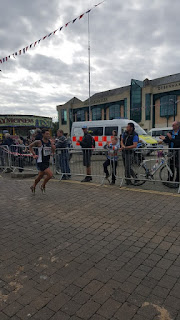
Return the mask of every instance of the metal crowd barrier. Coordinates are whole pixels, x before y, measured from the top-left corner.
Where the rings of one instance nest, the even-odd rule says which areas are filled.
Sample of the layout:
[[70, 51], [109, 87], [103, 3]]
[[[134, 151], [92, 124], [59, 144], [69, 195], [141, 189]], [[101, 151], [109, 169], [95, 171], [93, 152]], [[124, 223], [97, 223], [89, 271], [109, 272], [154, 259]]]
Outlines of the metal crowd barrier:
[[9, 148], [10, 156], [11, 170], [12, 168], [13, 172], [18, 170], [19, 172], [30, 171], [37, 171], [36, 162], [35, 158], [34, 160], [32, 155], [29, 151], [29, 149], [27, 146], [21, 145], [11, 145]]
[[116, 184], [122, 187], [123, 185], [142, 186], [147, 182], [163, 184], [166, 187], [174, 189], [178, 189], [178, 193], [180, 193], [180, 174], [179, 170], [180, 166], [180, 149], [169, 149], [160, 147], [158, 148], [141, 148], [129, 151], [127, 150], [118, 151], [118, 161], [115, 155], [111, 152], [108, 170], [108, 177], [104, 171], [104, 166], [106, 159], [107, 161], [108, 150], [102, 149], [85, 149], [81, 150], [73, 149], [56, 149], [55, 158], [56, 159], [55, 164], [56, 174], [60, 175], [60, 180], [64, 178], [68, 179], [72, 176], [77, 176], [81, 177], [86, 175], [86, 169], [83, 165], [84, 152], [89, 152], [91, 161], [90, 168], [91, 166], [91, 175], [93, 179], [98, 178], [103, 185], [107, 181], [110, 183], [114, 178]]
[[[84, 150], [78, 149], [56, 149], [55, 158], [56, 167], [55, 165], [56, 174], [60, 175], [60, 179], [67, 179], [72, 176], [78, 176], [81, 178], [86, 176], [86, 169], [88, 163], [91, 168], [91, 175], [93, 179], [98, 178], [103, 184], [105, 176], [103, 164], [107, 158], [108, 151], [104, 149], [82, 149]], [[116, 170], [112, 165], [114, 161], [114, 155], [112, 152], [112, 157], [111, 162], [108, 169], [109, 171], [109, 179], [112, 174], [116, 175], [114, 171]], [[123, 175], [122, 168], [118, 166], [117, 171], [118, 173], [116, 179], [122, 179]]]
[[[148, 185], [148, 183], [155, 184], [159, 184], [164, 186], [166, 190], [175, 189], [180, 193], [180, 149], [160, 148], [139, 148], [135, 150], [127, 151], [129, 150], [116, 151], [104, 149], [56, 149], [55, 154], [51, 156], [50, 166], [54, 175], [58, 175], [60, 180], [69, 179], [75, 177], [80, 179], [86, 175], [86, 168], [88, 165], [91, 169], [91, 176], [94, 182], [98, 181], [102, 184], [113, 182], [121, 187], [125, 185], [138, 186]], [[38, 172], [36, 161], [29, 152], [29, 148], [23, 145], [15, 145], [13, 146], [0, 146], [0, 167], [3, 172], [19, 170], [19, 172], [30, 171]], [[109, 155], [108, 161], [106, 160]]]
[[10, 158], [9, 147], [6, 145], [0, 145], [0, 168], [2, 172], [7, 172], [9, 171], [10, 173]]
[[126, 150], [122, 152], [124, 167], [125, 171], [124, 178], [121, 185], [125, 182], [127, 185], [142, 186], [147, 182], [160, 183], [169, 188], [178, 189], [178, 193], [180, 193], [180, 170], [179, 172], [180, 164], [180, 149], [163, 148], [159, 147], [160, 148], [140, 148], [134, 151], [129, 152]]

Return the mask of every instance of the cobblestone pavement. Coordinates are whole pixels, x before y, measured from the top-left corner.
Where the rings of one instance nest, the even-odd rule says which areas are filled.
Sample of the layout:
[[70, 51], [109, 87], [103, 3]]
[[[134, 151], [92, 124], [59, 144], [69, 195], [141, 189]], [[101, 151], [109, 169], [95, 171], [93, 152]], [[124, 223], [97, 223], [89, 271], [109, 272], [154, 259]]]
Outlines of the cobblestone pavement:
[[30, 181], [9, 180], [0, 178], [0, 312], [0, 320], [12, 319], [61, 320], [80, 320], [84, 319], [101, 320], [111, 319], [116, 320], [180, 320], [180, 197], [171, 195], [129, 191], [111, 187], [97, 187], [96, 185], [51, 181], [48, 186], [46, 195], [42, 195], [39, 189], [34, 197], [29, 190]]

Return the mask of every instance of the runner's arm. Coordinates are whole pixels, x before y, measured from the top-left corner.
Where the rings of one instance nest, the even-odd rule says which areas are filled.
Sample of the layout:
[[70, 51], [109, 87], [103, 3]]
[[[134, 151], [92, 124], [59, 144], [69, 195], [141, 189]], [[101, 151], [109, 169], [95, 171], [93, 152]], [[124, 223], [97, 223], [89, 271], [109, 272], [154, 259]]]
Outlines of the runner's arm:
[[39, 147], [40, 145], [40, 140], [37, 140], [35, 141], [29, 145], [29, 150], [31, 154], [32, 152], [33, 156], [33, 157], [37, 157], [37, 156], [33, 149], [35, 147]]

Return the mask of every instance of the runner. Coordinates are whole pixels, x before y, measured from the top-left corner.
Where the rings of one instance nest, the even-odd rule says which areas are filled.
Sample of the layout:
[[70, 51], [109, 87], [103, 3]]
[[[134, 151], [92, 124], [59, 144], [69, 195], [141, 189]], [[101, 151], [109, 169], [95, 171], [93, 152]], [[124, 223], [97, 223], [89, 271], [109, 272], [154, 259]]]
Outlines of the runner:
[[[38, 177], [36, 179], [34, 183], [30, 188], [33, 193], [35, 193], [36, 186], [41, 179], [42, 179], [44, 175], [46, 176], [40, 188], [43, 193], [45, 192], [45, 187], [47, 182], [52, 178], [53, 174], [49, 167], [49, 164], [51, 152], [55, 152], [55, 147], [50, 139], [50, 133], [48, 129], [42, 129], [42, 140], [37, 140], [30, 144], [29, 149], [32, 154], [34, 159], [37, 159], [37, 167], [39, 171]], [[36, 147], [38, 148], [38, 155], [36, 155], [35, 151], [32, 149]]]

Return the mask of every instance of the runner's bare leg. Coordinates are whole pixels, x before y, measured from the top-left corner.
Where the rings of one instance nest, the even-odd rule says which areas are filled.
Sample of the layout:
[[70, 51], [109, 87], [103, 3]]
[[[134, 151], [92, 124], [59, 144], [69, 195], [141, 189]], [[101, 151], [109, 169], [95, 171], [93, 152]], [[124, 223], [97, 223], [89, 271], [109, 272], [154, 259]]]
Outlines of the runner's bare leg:
[[39, 172], [38, 176], [35, 180], [33, 187], [35, 188], [36, 186], [43, 177], [45, 174], [44, 170], [43, 172]]
[[45, 186], [49, 180], [53, 177], [53, 174], [51, 170], [49, 169], [51, 168], [47, 168], [44, 172], [44, 176], [45, 174], [46, 176], [42, 185], [43, 188], [45, 188]]

